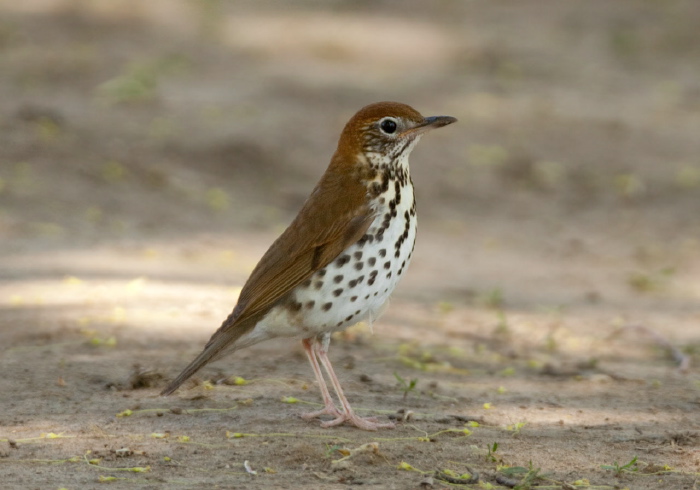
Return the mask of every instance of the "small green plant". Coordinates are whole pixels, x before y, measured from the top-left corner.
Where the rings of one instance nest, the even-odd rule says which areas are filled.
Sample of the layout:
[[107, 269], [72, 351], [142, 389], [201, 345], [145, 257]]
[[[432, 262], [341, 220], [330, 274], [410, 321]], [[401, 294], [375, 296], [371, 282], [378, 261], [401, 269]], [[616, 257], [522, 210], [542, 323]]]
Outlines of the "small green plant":
[[540, 475], [540, 468], [534, 468], [532, 463], [530, 460], [527, 472], [520, 483], [514, 487], [514, 490], [529, 490], [535, 486], [536, 482], [542, 478]]
[[528, 422], [519, 422], [514, 424], [506, 426], [506, 430], [507, 430], [513, 433], [513, 435], [518, 435]]
[[642, 178], [636, 175], [629, 173], [625, 174], [620, 174], [614, 177], [614, 186], [620, 196], [626, 199], [632, 199], [642, 197], [646, 192], [646, 185]]
[[657, 288], [658, 284], [656, 280], [649, 274], [641, 272], [637, 272], [630, 274], [627, 280], [629, 286], [635, 290], [639, 292], [648, 292], [653, 290]]
[[498, 462], [500, 458], [500, 457], [496, 455], [499, 446], [498, 442], [494, 442], [493, 444], [489, 445], [487, 445], [487, 453], [486, 457], [487, 461], [494, 462]]
[[339, 445], [334, 445], [326, 444], [326, 450], [324, 456], [327, 458], [331, 458], [334, 454], [336, 452], [341, 450], [343, 446]]
[[659, 290], [663, 288], [671, 277], [675, 274], [675, 269], [672, 267], [666, 267], [657, 271], [647, 272], [637, 272], [630, 274], [627, 281], [629, 286], [638, 292], [646, 293]]
[[516, 480], [510, 480], [510, 486], [515, 490], [529, 490], [536, 486], [536, 481], [543, 478], [540, 474], [540, 468], [535, 468], [530, 460], [528, 468], [522, 467], [521, 466], [500, 468], [498, 471], [502, 474], [509, 478], [519, 478], [522, 474], [522, 479], [516, 484]]
[[157, 96], [159, 85], [164, 77], [183, 72], [189, 64], [188, 60], [178, 55], [172, 55], [159, 58], [132, 63], [123, 68], [123, 73], [101, 84], [97, 89], [97, 95], [109, 105], [130, 102], [138, 102], [151, 101]]
[[502, 308], [505, 302], [501, 288], [495, 288], [485, 293], [482, 297], [482, 302], [486, 307], [494, 309], [498, 309]]
[[410, 392], [414, 390], [417, 384], [418, 380], [416, 377], [407, 382], [404, 378], [403, 378], [396, 372], [393, 373], [397, 380], [403, 393], [403, 399], [405, 400]]
[[685, 165], [677, 171], [674, 180], [677, 186], [684, 189], [697, 189], [700, 185], [700, 167], [695, 166]]
[[612, 465], [601, 465], [601, 469], [607, 470], [614, 471], [615, 476], [620, 476], [624, 472], [634, 472], [638, 471], [637, 464], [637, 456], [634, 456], [631, 461], [626, 464], [621, 466], [616, 462]]
[[437, 305], [438, 311], [442, 314], [446, 314], [454, 310], [454, 304], [448, 301], [439, 301]]

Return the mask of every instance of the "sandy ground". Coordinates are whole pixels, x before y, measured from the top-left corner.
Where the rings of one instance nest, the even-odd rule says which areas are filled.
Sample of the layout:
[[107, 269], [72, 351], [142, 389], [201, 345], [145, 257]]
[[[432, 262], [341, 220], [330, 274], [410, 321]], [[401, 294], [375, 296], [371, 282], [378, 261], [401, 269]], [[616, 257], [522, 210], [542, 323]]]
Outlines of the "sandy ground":
[[[497, 488], [696, 489], [700, 478], [700, 219], [700, 7], [695, 1], [502, 1], [373, 3], [169, 2], [39, 0], [0, 3], [0, 475], [3, 488], [320, 488]], [[362, 105], [385, 99], [408, 102], [425, 114], [455, 115], [460, 123], [425, 137], [411, 158], [421, 224], [415, 258], [389, 309], [372, 331], [362, 324], [334, 339], [330, 354], [351, 401], [362, 412], [397, 421], [397, 429], [371, 434], [348, 427], [325, 429], [298, 416], [321, 402], [300, 344], [273, 340], [208, 367], [171, 398], [156, 395], [197, 353], [232, 308], [242, 284], [266, 248], [291, 219], [326, 166], [344, 122]], [[690, 365], [682, 372], [665, 341]]]

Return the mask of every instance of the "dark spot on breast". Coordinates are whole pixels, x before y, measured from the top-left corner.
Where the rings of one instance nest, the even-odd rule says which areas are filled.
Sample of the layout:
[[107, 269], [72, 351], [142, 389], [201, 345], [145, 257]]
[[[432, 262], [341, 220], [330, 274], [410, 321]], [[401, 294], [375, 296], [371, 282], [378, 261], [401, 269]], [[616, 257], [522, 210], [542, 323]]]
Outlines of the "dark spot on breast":
[[385, 172], [382, 177], [382, 192], [387, 192], [389, 187], [389, 173], [387, 172]]
[[398, 249], [395, 253], [395, 258], [399, 258], [400, 257], [400, 253]]
[[304, 288], [306, 288], [310, 287], [311, 283], [311, 279], [307, 279], [300, 285]]
[[388, 272], [390, 273], [387, 273], [386, 278], [387, 276], [387, 279], [391, 277], [392, 276], [392, 272]]
[[368, 285], [372, 286], [375, 282], [375, 277], [371, 277], [368, 281]]
[[390, 269], [391, 265], [391, 261], [386, 261], [383, 266], [386, 269]]
[[302, 303], [295, 301], [289, 304], [289, 307], [290, 311], [295, 312], [296, 312], [300, 311], [302, 307]]
[[314, 287], [316, 290], [320, 290], [324, 283], [320, 280], [315, 282]]
[[306, 302], [305, 307], [308, 309], [312, 309], [314, 306], [315, 305], [315, 301], [311, 300], [311, 301]]
[[342, 295], [343, 290], [344, 289], [340, 288], [333, 291], [333, 295], [336, 297], [340, 296], [341, 293]]
[[341, 282], [343, 279], [343, 275], [338, 275], [334, 277], [334, 281], [336, 284]]
[[357, 311], [353, 314], [355, 315], [359, 315], [361, 312], [361, 310], [355, 310]]
[[377, 270], [373, 270], [369, 275], [370, 278], [373, 278], [378, 275], [378, 271]]
[[380, 249], [378, 253], [380, 257], [385, 257], [386, 255], [386, 249]]
[[321, 269], [316, 272], [317, 276], [321, 278], [322, 277], [324, 277], [326, 273], [326, 269], [324, 268], [325, 269]]
[[356, 279], [348, 282], [348, 286], [349, 288], [353, 288], [357, 285], [358, 281]]
[[360, 260], [362, 258], [363, 254], [363, 252], [361, 251], [355, 251], [353, 255], [355, 259]]
[[361, 260], [360, 262], [354, 263], [356, 264], [354, 266], [357, 271], [362, 270], [364, 264]]
[[376, 258], [372, 257], [370, 258], [369, 258], [367, 262], [368, 262], [369, 266], [374, 266], [376, 262]]
[[322, 305], [322, 310], [325, 311], [329, 311], [332, 307], [332, 302], [327, 302]]
[[349, 316], [345, 318], [346, 323], [347, 322], [351, 320], [353, 320], [351, 319], [355, 316], [353, 315], [349, 315]]
[[350, 261], [350, 256], [347, 254], [345, 254], [341, 256], [335, 261], [337, 267], [341, 267], [343, 266]]
[[352, 296], [350, 299], [351, 302], [355, 302], [358, 298], [358, 296]]

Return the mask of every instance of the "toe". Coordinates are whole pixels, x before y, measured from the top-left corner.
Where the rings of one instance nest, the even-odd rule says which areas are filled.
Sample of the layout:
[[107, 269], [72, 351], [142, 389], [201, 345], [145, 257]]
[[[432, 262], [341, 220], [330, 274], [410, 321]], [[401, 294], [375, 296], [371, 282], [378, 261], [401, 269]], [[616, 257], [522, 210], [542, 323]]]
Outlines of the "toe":
[[360, 429], [370, 431], [376, 431], [380, 429], [392, 429], [396, 426], [392, 423], [378, 423], [378, 419], [374, 417], [365, 418], [359, 417], [354, 414], [347, 415], [349, 414], [340, 413], [335, 419], [321, 423], [321, 428], [327, 428], [339, 425], [345, 422]]
[[307, 420], [319, 417], [325, 415], [329, 415], [337, 418], [342, 416], [342, 414], [337, 408], [333, 407], [326, 407], [320, 410], [312, 412], [302, 413], [301, 416], [302, 418]]

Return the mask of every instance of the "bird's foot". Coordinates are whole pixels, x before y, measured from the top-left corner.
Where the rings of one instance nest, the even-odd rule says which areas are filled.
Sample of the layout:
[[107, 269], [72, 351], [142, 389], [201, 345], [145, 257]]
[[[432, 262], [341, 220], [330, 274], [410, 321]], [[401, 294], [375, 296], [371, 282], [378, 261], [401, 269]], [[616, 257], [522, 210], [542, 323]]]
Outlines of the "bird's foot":
[[343, 412], [338, 414], [338, 415], [335, 419], [321, 423], [321, 427], [324, 428], [332, 427], [346, 422], [354, 426], [363, 430], [374, 431], [381, 429], [391, 429], [395, 428], [395, 424], [391, 423], [379, 423], [377, 417], [368, 417], [366, 418], [357, 416], [354, 412], [347, 413]]
[[332, 405], [327, 405], [322, 409], [315, 411], [301, 414], [302, 418], [307, 420], [319, 417], [323, 415], [330, 415], [337, 418], [343, 416], [342, 412], [338, 410], [335, 406], [331, 404]]

